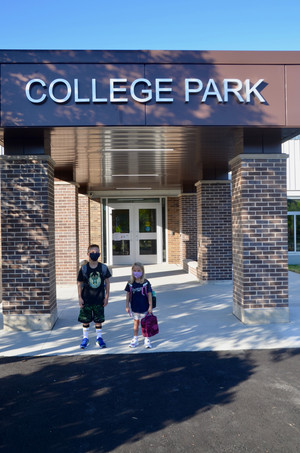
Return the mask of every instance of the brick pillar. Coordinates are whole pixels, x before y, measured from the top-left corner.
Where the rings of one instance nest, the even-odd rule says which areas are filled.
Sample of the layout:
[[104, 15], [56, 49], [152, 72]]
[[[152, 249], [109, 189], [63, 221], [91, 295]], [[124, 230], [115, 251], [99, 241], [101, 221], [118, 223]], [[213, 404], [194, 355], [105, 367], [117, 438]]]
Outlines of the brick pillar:
[[230, 181], [217, 180], [215, 181], [200, 181], [196, 183], [197, 191], [198, 258], [198, 278], [201, 280], [232, 280], [232, 237]]
[[197, 261], [197, 200], [196, 193], [188, 194], [182, 193], [179, 197], [179, 208], [180, 230], [180, 251], [181, 265], [185, 259]]
[[2, 292], [4, 328], [10, 330], [50, 330], [57, 318], [55, 268], [54, 211], [54, 186], [53, 181], [54, 163], [50, 157], [44, 155], [35, 157], [23, 156], [0, 156], [1, 174], [1, 214], [2, 246], [2, 275], [3, 285]]
[[90, 243], [99, 245], [101, 253], [101, 255], [100, 259], [103, 259], [102, 247], [101, 234], [101, 205], [100, 200], [96, 200], [90, 199]]
[[78, 217], [79, 239], [79, 260], [81, 261], [87, 259], [87, 250], [90, 243], [90, 204], [88, 196], [79, 193], [78, 198]]
[[76, 283], [79, 266], [79, 249], [78, 226], [78, 188], [77, 184], [56, 180], [55, 183], [55, 237], [56, 259], [56, 275], [57, 283], [62, 284], [71, 284]]
[[180, 264], [180, 233], [179, 210], [179, 197], [167, 197], [167, 230], [168, 252], [168, 262], [174, 264]]
[[289, 318], [288, 299], [288, 262], [287, 239], [287, 209], [286, 186], [286, 156], [281, 154], [267, 155], [245, 155], [236, 156], [230, 163], [232, 168], [232, 185], [233, 191], [232, 200], [233, 236], [233, 286], [234, 314], [243, 322], [247, 324], [260, 324], [276, 322], [287, 322]]

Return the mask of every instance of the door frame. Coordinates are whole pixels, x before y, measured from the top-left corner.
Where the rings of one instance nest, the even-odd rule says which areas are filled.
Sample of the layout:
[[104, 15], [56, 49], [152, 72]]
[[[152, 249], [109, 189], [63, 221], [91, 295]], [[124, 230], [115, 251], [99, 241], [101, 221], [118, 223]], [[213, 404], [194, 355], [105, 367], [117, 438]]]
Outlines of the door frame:
[[[147, 261], [147, 255], [143, 256], [142, 263], [145, 264], [158, 264], [163, 262], [163, 242], [162, 201], [162, 197], [157, 197], [159, 201], [155, 202], [143, 203], [141, 200], [140, 204], [137, 197], [135, 202], [131, 202], [124, 198], [124, 202], [118, 197], [118, 202], [114, 203], [109, 203], [107, 198], [106, 201], [106, 227], [107, 263], [110, 265], [114, 265], [113, 261], [112, 246], [112, 228], [111, 215], [113, 209], [130, 209], [130, 214], [134, 211], [136, 212], [136, 216], [135, 220], [138, 224], [138, 209], [143, 208], [156, 209], [157, 216], [156, 220], [157, 238], [157, 257], [154, 262], [151, 258]], [[124, 256], [123, 263], [117, 264], [115, 265], [131, 265], [137, 256], [138, 254], [139, 231], [136, 231], [136, 238], [130, 237], [130, 240], [135, 241], [135, 248], [137, 251], [132, 260], [132, 255]], [[132, 223], [135, 219], [131, 219], [132, 215], [130, 215], [130, 229], [132, 229]], [[144, 199], [149, 198], [154, 198], [152, 197], [144, 197]], [[133, 235], [132, 231], [128, 234]], [[137, 258], [141, 260], [142, 256]], [[131, 198], [135, 200], [135, 197]]]

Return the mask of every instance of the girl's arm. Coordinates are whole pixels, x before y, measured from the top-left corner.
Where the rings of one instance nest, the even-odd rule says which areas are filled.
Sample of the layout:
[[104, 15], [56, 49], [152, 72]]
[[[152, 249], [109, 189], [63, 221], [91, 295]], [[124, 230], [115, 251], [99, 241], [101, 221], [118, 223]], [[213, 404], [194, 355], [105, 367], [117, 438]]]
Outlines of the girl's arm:
[[130, 296], [130, 292], [127, 291], [126, 294], [126, 312], [129, 313], [130, 311], [129, 302]]
[[152, 313], [152, 292], [148, 292], [148, 298], [149, 306], [148, 313]]

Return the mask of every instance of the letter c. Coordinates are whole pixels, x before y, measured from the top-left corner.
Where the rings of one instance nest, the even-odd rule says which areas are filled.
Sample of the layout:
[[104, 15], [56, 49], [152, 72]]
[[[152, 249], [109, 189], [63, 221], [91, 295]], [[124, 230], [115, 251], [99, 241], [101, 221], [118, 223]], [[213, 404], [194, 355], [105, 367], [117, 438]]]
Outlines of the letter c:
[[30, 92], [32, 85], [36, 84], [40, 84], [42, 87], [46, 87], [46, 83], [41, 79], [32, 79], [26, 84], [26, 88], [25, 90], [27, 99], [31, 102], [36, 104], [44, 102], [44, 101], [46, 98], [47, 97], [46, 94], [42, 94], [40, 98], [36, 99], [32, 97]]

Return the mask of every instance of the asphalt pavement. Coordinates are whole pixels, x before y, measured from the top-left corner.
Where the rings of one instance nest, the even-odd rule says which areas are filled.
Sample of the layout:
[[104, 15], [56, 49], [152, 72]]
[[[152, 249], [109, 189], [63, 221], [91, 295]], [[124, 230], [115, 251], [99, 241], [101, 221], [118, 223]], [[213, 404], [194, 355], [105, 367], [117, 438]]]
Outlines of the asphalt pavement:
[[147, 268], [148, 276], [157, 292], [160, 332], [153, 341], [153, 349], [147, 350], [142, 347], [132, 350], [128, 348], [132, 333], [132, 321], [125, 312], [124, 290], [128, 268], [115, 269], [112, 281], [112, 295], [103, 332], [108, 348], [103, 350], [97, 349], [92, 340], [89, 348], [83, 351], [79, 349], [81, 330], [76, 321], [78, 310], [74, 287], [59, 287], [59, 318], [52, 332], [2, 332], [0, 351], [1, 406], [0, 413], [0, 452], [36, 452], [117, 453], [222, 452], [297, 453], [300, 449], [300, 319], [298, 295], [300, 288], [300, 275], [289, 274], [290, 298], [290, 323], [264, 326], [245, 326], [232, 315], [232, 287], [230, 281], [202, 285], [176, 267], [168, 266], [163, 271], [153, 267]]

